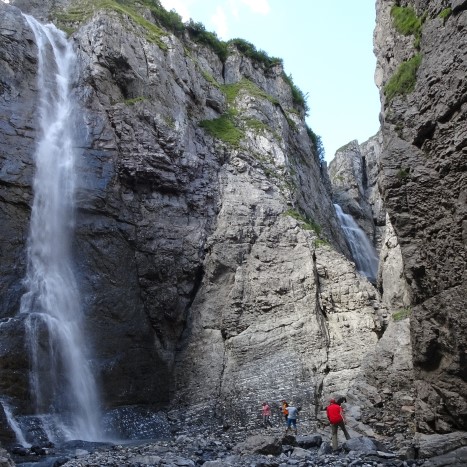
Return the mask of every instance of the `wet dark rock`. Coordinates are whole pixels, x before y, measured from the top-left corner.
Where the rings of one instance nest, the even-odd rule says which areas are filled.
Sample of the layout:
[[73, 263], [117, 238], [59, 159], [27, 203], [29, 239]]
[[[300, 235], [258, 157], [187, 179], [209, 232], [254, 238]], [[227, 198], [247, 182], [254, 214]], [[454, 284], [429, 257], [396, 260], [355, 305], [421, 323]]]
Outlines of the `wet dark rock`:
[[297, 436], [295, 440], [296, 440], [296, 445], [302, 448], [319, 447], [321, 446], [322, 442], [322, 437], [319, 435], [310, 435], [308, 436]]

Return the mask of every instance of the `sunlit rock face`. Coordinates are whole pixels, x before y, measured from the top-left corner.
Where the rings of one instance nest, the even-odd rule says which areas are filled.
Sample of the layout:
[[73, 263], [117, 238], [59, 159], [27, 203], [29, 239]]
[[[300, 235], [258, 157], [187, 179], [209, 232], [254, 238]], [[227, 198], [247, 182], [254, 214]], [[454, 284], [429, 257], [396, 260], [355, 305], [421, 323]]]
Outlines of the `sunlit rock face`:
[[338, 149], [329, 165], [328, 173], [330, 178], [333, 201], [341, 206], [344, 212], [352, 216], [359, 226], [365, 233], [379, 252], [385, 234], [386, 218], [386, 213], [379, 189], [380, 161], [382, 138], [381, 133], [379, 132], [361, 145], [355, 140]]
[[[390, 13], [393, 1], [378, 0], [377, 5], [377, 23], [374, 36], [377, 59], [376, 81], [380, 89], [382, 104], [381, 116], [383, 141], [381, 159], [382, 174], [380, 184], [389, 218], [400, 245], [405, 277], [409, 284], [412, 303], [411, 335], [417, 394], [416, 414], [419, 430], [444, 432], [456, 429], [466, 429], [467, 412], [466, 357], [466, 251], [467, 225], [465, 221], [467, 209], [466, 158], [467, 127], [465, 98], [467, 91], [465, 76], [467, 53], [464, 43], [467, 24], [466, 2], [404, 1], [400, 7], [411, 7], [419, 18], [424, 17], [419, 42], [414, 35], [402, 35], [396, 28]], [[409, 60], [418, 54], [422, 58], [413, 80], [413, 90], [407, 89], [407, 94], [396, 92], [391, 99], [385, 90], [403, 61]]]
[[[333, 392], [345, 392], [357, 377], [366, 351], [374, 346], [381, 333], [380, 298], [376, 289], [355, 271], [333, 209], [326, 176], [305, 125], [303, 109], [295, 103], [280, 64], [269, 68], [244, 57], [232, 49], [224, 64], [211, 49], [164, 32], [158, 41], [149, 41], [146, 30], [126, 16], [110, 11], [96, 11], [71, 36], [78, 58], [72, 97], [80, 103], [80, 117], [75, 129], [79, 147], [76, 226], [73, 248], [75, 267], [87, 320], [86, 331], [92, 344], [94, 365], [105, 405], [151, 404], [157, 406], [209, 403], [226, 408], [236, 406], [235, 417], [248, 417], [252, 405], [263, 399], [293, 398], [309, 415]], [[2, 341], [0, 391], [24, 412], [28, 412], [28, 361], [22, 356], [22, 322], [17, 316], [25, 268], [25, 251], [32, 196], [33, 153], [38, 134], [35, 44], [18, 9], [0, 2], [0, 46], [2, 137], [1, 208], [5, 215], [0, 227], [3, 243], [0, 266], [9, 283], [2, 283], [0, 334]], [[233, 141], [211, 133], [209, 121], [223, 116], [228, 117], [240, 137]], [[48, 3], [15, 2], [44, 18], [54, 16]]]
[[[368, 194], [368, 188], [369, 190], [366, 160], [362, 153], [360, 146], [355, 139], [343, 147], [337, 150], [333, 160], [330, 162], [328, 170], [332, 186], [333, 199], [335, 203], [340, 205], [344, 212], [351, 215], [373, 243], [375, 243], [375, 225], [372, 207]], [[373, 183], [378, 179], [374, 178]]]
[[[383, 323], [380, 338], [375, 346], [369, 349], [362, 366], [360, 375], [349, 389], [347, 396], [351, 405], [348, 416], [361, 432], [372, 436], [376, 433], [388, 435], [387, 426], [396, 438], [407, 439], [407, 431], [414, 431], [414, 379], [410, 333], [410, 321], [408, 315], [411, 301], [409, 288], [405, 279], [401, 251], [398, 239], [387, 215], [379, 190], [379, 182], [381, 177], [380, 162], [382, 150], [382, 136], [379, 132], [361, 145], [356, 141], [352, 141], [338, 150], [329, 165], [329, 174], [333, 199], [337, 203], [354, 218], [379, 252], [377, 281], [375, 285], [381, 295], [382, 303], [376, 303]], [[367, 424], [370, 419], [373, 423]]]

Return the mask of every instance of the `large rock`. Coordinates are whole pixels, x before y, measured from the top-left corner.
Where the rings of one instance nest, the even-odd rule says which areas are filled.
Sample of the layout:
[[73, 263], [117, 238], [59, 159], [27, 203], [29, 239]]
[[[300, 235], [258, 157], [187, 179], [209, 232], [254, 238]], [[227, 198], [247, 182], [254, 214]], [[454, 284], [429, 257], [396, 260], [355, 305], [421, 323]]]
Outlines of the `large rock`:
[[234, 451], [241, 453], [251, 453], [278, 455], [282, 452], [282, 445], [280, 437], [274, 436], [255, 435], [248, 437], [245, 441], [238, 444], [234, 447]]
[[0, 448], [0, 467], [13, 467], [16, 465], [6, 450], [2, 448]]

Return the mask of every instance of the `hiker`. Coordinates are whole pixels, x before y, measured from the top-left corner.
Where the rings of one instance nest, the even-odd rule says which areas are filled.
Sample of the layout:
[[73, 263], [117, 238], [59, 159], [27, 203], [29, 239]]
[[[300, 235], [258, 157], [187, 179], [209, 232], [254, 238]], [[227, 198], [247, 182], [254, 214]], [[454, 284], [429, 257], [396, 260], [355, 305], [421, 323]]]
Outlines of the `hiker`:
[[288, 402], [287, 404], [286, 400], [282, 400], [281, 403], [281, 411], [284, 416], [285, 421], [287, 424], [288, 412]]
[[341, 397], [336, 400], [335, 399], [331, 399], [329, 404], [326, 409], [327, 416], [332, 428], [332, 444], [333, 450], [338, 450], [338, 429], [340, 426], [347, 440], [351, 438], [347, 431], [345, 424], [345, 420], [343, 410], [341, 404], [346, 401], [346, 397]]
[[262, 415], [263, 425], [266, 429], [268, 424], [271, 428], [273, 426], [270, 420], [271, 413], [271, 409], [268, 403], [267, 402], [263, 402], [262, 405]]
[[287, 427], [285, 433], [287, 434], [290, 428], [293, 427], [292, 429], [296, 436], [297, 432], [296, 421], [298, 415], [299, 409], [292, 405], [288, 405], [287, 408], [288, 412], [287, 419]]

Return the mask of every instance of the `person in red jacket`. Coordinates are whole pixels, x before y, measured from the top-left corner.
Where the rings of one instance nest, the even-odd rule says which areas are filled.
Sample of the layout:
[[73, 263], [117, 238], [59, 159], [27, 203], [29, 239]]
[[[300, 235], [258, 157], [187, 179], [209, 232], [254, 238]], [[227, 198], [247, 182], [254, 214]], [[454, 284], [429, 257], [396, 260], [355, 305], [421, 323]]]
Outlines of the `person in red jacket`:
[[341, 404], [347, 400], [344, 398], [340, 398], [337, 400], [331, 399], [329, 404], [326, 409], [327, 416], [332, 428], [332, 446], [334, 450], [338, 450], [338, 429], [340, 426], [347, 440], [351, 438], [347, 431], [345, 424], [345, 420], [343, 410]]

